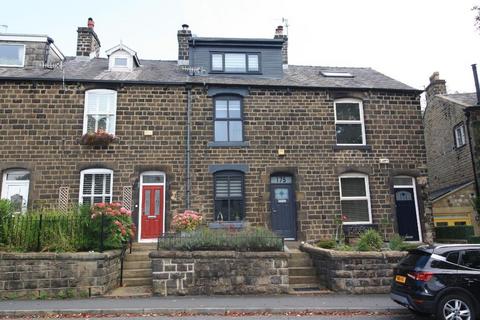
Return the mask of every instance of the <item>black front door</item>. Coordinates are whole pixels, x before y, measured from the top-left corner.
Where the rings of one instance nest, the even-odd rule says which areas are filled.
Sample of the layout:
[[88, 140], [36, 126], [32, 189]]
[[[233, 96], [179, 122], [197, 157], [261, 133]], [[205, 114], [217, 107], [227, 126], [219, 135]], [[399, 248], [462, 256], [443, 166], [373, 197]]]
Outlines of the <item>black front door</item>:
[[[279, 235], [286, 238], [296, 239], [296, 219], [294, 195], [290, 176], [289, 179], [277, 179], [283, 177], [272, 177], [271, 184], [271, 218], [272, 230]], [[288, 181], [291, 183], [282, 183], [284, 184], [272, 183], [276, 181], [279, 182], [284, 181]]]
[[414, 188], [395, 188], [396, 216], [397, 216], [398, 232], [400, 236], [404, 237], [406, 241], [419, 241], [418, 225], [414, 193]]

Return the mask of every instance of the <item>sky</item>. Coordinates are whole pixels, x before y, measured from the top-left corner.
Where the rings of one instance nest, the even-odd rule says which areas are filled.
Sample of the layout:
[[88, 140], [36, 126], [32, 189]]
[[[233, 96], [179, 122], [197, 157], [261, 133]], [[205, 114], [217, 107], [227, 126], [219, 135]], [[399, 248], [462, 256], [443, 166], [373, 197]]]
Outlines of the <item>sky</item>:
[[176, 32], [184, 22], [188, 24], [194, 35], [208, 37], [251, 37], [272, 38], [277, 25], [282, 25], [282, 18], [288, 19], [289, 53], [289, 64], [301, 65], [370, 67], [417, 89], [424, 89], [428, 84], [428, 78], [435, 71], [440, 72], [440, 77], [446, 80], [448, 93], [475, 91], [470, 64], [480, 63], [480, 32], [474, 26], [475, 13], [470, 9], [476, 4], [480, 5], [480, 0], [281, 0], [138, 0], [134, 1], [118, 0], [95, 0], [65, 1], [49, 0], [35, 1], [18, 0], [1, 3], [0, 25], [8, 25], [7, 33], [48, 34], [66, 56], [75, 56], [77, 27], [86, 26], [88, 17], [95, 19], [95, 30], [101, 41], [101, 55], [105, 57], [105, 51], [122, 42], [137, 52], [140, 59], [176, 60], [177, 54], [177, 43]]

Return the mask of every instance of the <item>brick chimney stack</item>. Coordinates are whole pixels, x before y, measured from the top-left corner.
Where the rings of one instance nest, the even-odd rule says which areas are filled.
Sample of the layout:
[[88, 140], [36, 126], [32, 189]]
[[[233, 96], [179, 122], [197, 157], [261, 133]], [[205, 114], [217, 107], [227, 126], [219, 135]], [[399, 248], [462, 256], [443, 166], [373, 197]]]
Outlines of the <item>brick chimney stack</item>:
[[94, 26], [95, 24], [92, 18], [88, 18], [87, 27], [78, 27], [77, 31], [78, 35], [77, 40], [77, 44], [76, 57], [85, 57], [94, 58], [99, 56], [100, 50], [100, 41], [97, 35], [94, 30]]
[[189, 25], [187, 24], [183, 24], [181, 30], [178, 30], [177, 34], [178, 42], [178, 65], [189, 65], [189, 40], [192, 36], [191, 30], [189, 30]]
[[439, 78], [439, 72], [435, 72], [429, 78], [430, 82], [425, 91], [426, 91], [426, 97], [427, 105], [429, 104], [432, 98], [436, 95], [441, 94], [445, 94], [447, 93], [446, 86], [446, 81]]
[[284, 29], [284, 27], [282, 26], [278, 26], [275, 31], [275, 34], [274, 39], [282, 39], [284, 40], [282, 48], [282, 63], [285, 70], [288, 66], [288, 36], [283, 33]]

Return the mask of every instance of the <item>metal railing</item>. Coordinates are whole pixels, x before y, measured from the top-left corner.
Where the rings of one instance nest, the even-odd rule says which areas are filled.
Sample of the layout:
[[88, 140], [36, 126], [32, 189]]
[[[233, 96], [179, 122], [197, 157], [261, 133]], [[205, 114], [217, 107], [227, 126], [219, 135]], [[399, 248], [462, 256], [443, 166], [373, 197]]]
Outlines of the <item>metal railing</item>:
[[[111, 222], [106, 219], [102, 218], [97, 222], [88, 221], [83, 217], [76, 215], [61, 215], [53, 217], [47, 214], [13, 214], [0, 218], [0, 246], [11, 248], [17, 251], [33, 252], [48, 251], [86, 251], [93, 250], [103, 252], [105, 248], [105, 242], [107, 238], [105, 227]], [[94, 223], [99, 224], [94, 227]]]

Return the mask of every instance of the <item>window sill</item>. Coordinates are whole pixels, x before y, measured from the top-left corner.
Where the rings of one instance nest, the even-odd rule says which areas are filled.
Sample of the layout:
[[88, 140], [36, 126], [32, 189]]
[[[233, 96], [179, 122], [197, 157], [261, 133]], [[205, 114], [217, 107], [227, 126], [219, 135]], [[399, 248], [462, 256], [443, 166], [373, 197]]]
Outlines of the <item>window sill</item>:
[[332, 147], [333, 151], [346, 150], [357, 150], [372, 151], [372, 146], [370, 145], [333, 145]]
[[250, 146], [250, 142], [248, 141], [228, 142], [218, 142], [212, 141], [207, 143], [207, 147], [248, 147]]

